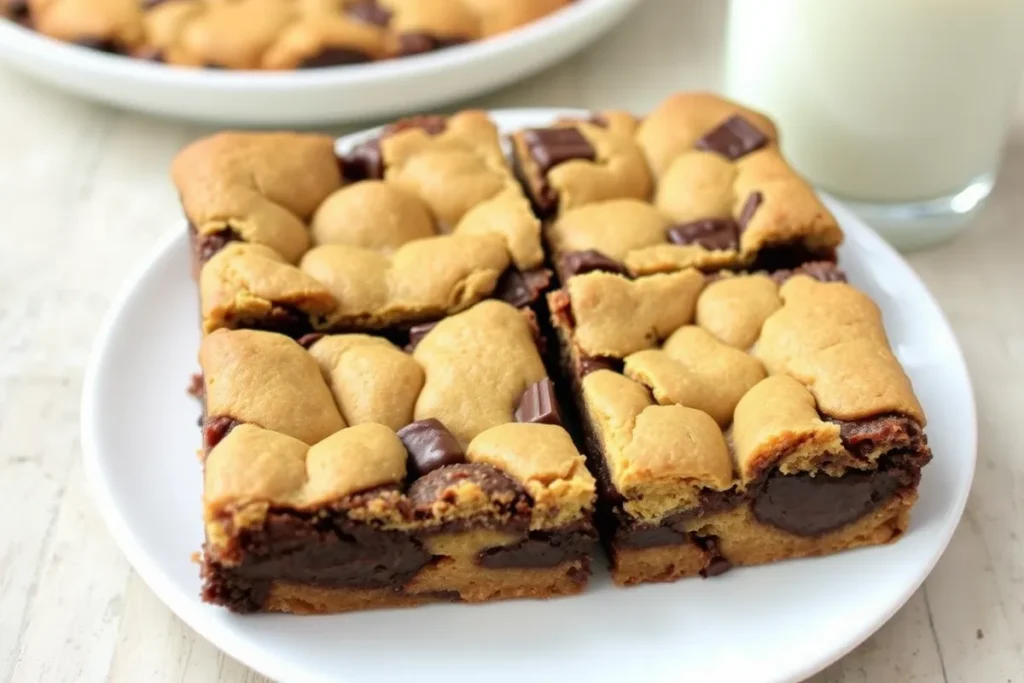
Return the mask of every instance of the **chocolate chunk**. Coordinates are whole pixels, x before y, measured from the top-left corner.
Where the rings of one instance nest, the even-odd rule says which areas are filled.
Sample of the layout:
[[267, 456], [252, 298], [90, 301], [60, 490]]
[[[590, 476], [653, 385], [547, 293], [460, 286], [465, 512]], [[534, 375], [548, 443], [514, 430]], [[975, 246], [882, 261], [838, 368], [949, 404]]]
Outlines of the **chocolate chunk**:
[[386, 27], [392, 19], [392, 13], [386, 8], [381, 6], [374, 0], [361, 0], [345, 8], [345, 13], [363, 22], [381, 27]]
[[758, 191], [754, 191], [748, 197], [741, 211], [738, 222], [740, 232], [744, 231], [755, 213], [763, 201], [763, 197], [762, 193]]
[[171, 0], [140, 0], [140, 5], [143, 10], [148, 10], [165, 3]]
[[732, 568], [732, 564], [721, 552], [717, 536], [698, 536], [694, 535], [693, 540], [710, 556], [704, 568], [700, 570], [701, 576], [705, 578], [719, 576]]
[[829, 261], [817, 261], [803, 264], [798, 270], [801, 273], [822, 282], [847, 282], [847, 278], [844, 272], [840, 269], [836, 263]]
[[678, 530], [670, 526], [660, 525], [639, 525], [615, 536], [615, 544], [626, 548], [647, 548], [674, 545], [682, 545], [687, 543], [690, 537], [687, 532]]
[[421, 477], [442, 467], [465, 462], [465, 456], [461, 447], [454, 435], [437, 419], [430, 418], [411, 423], [400, 429], [397, 433], [409, 453], [409, 468], [412, 475]]
[[203, 439], [204, 447], [208, 450], [212, 449], [226, 437], [229, 432], [243, 422], [229, 416], [221, 415], [207, 418], [203, 426]]
[[836, 263], [829, 261], [815, 261], [805, 263], [794, 269], [785, 269], [772, 272], [769, 276], [778, 284], [782, 284], [789, 279], [797, 275], [805, 275], [821, 282], [847, 282], [846, 276]]
[[424, 33], [411, 32], [399, 34], [399, 56], [405, 57], [432, 52], [463, 44], [468, 41], [462, 38], [443, 38]]
[[522, 423], [537, 423], [562, 426], [562, 420], [558, 406], [554, 385], [550, 378], [546, 377], [526, 388], [514, 413], [516, 421]]
[[370, 179], [379, 180], [384, 178], [384, 163], [379, 139], [374, 139], [359, 144], [341, 157], [342, 173], [345, 180], [352, 182]]
[[[234, 230], [230, 228], [225, 228], [218, 231], [200, 236], [196, 233], [194, 246], [195, 252], [194, 256], [199, 266], [204, 264], [229, 243], [242, 240], [241, 236]], [[195, 227], [190, 225], [190, 230], [195, 231]]]
[[273, 303], [269, 312], [253, 316], [237, 316], [233, 313], [229, 313], [225, 318], [226, 326], [230, 329], [252, 329], [279, 333], [297, 340], [313, 331], [310, 316], [294, 306], [286, 304]]
[[110, 39], [90, 37], [83, 37], [73, 41], [73, 44], [100, 52], [111, 54], [119, 54], [121, 51], [116, 42]]
[[716, 153], [734, 161], [766, 145], [769, 139], [758, 129], [739, 115], [734, 115], [698, 140], [695, 145], [697, 149]]
[[752, 511], [759, 522], [771, 525], [798, 536], [815, 537], [834, 531], [865, 516], [890, 499], [895, 492], [914, 480], [909, 471], [919, 472], [919, 467], [907, 462], [901, 467], [881, 469], [871, 472], [854, 471], [835, 478], [821, 472], [814, 476], [807, 474], [784, 475], [777, 473], [770, 474], [753, 494]]
[[731, 562], [727, 559], [720, 555], [713, 555], [706, 567], [700, 570], [701, 577], [708, 578], [718, 576], [728, 571], [732, 568]]
[[566, 280], [571, 276], [584, 274], [595, 271], [602, 271], [620, 274], [628, 277], [629, 273], [623, 264], [612, 259], [599, 251], [591, 249], [587, 250], [569, 252], [563, 255], [560, 260], [563, 276]]
[[307, 350], [326, 335], [323, 333], [315, 332], [313, 333], [306, 334], [297, 339], [297, 343]]
[[435, 322], [424, 323], [415, 325], [409, 329], [409, 339], [405, 350], [411, 353], [427, 335], [438, 323], [436, 320]]
[[490, 500], [501, 507], [511, 510], [526, 502], [526, 496], [521, 486], [513, 479], [497, 468], [483, 463], [464, 463], [450, 465], [436, 469], [413, 482], [408, 489], [407, 495], [414, 508], [422, 514], [428, 514], [432, 505], [437, 502], [445, 501], [452, 502], [451, 489], [466, 482], [475, 483]]
[[930, 457], [927, 445], [927, 438], [919, 423], [906, 416], [897, 414], [889, 414], [856, 420], [830, 420], [840, 426], [840, 434], [844, 447], [854, 455], [863, 457], [869, 452], [877, 449], [906, 451], [911, 459], [922, 457], [927, 459], [914, 461], [920, 466], [925, 465]]
[[493, 293], [493, 297], [500, 299], [516, 307], [526, 306], [537, 299], [550, 283], [551, 272], [545, 269], [536, 269], [525, 271], [521, 271], [511, 265], [503, 274], [499, 280]]
[[577, 561], [586, 558], [593, 548], [597, 536], [592, 530], [580, 528], [548, 531], [535, 531], [530, 533], [529, 537], [515, 544], [490, 548], [480, 553], [476, 559], [480, 566], [492, 568], [544, 568], [553, 567], [568, 561]]
[[399, 56], [405, 57], [432, 52], [463, 44], [468, 41], [462, 38], [443, 38], [424, 33], [411, 32], [399, 34]]
[[436, 38], [428, 34], [422, 33], [404, 33], [399, 36], [399, 56], [412, 56], [431, 52], [438, 49], [440, 46]]
[[301, 69], [318, 68], [358, 64], [369, 62], [373, 59], [364, 52], [342, 47], [329, 47], [316, 54], [307, 58], [300, 62], [297, 68]]
[[530, 152], [542, 175], [546, 175], [552, 168], [567, 161], [578, 159], [593, 161], [596, 157], [596, 152], [588, 140], [576, 128], [566, 127], [565, 128], [531, 129], [523, 131], [522, 138]]
[[30, 9], [28, 0], [8, 0], [5, 5], [7, 15], [14, 21], [18, 23], [23, 24], [29, 20], [30, 16]]
[[671, 243], [679, 245], [697, 245], [709, 250], [738, 250], [739, 231], [735, 222], [730, 218], [708, 218], [687, 223], [679, 224], [672, 227], [667, 231], [667, 237]]

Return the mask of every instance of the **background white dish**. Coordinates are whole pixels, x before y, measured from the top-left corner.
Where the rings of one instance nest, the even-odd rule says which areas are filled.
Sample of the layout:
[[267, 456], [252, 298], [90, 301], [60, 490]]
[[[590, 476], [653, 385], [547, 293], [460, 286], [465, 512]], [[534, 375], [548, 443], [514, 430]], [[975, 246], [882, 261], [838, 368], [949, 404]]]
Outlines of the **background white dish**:
[[[801, 680], [841, 657], [883, 624], [915, 591], [941, 555], [961, 515], [974, 473], [976, 437], [975, 407], [966, 368], [952, 332], [926, 288], [898, 254], [846, 210], [829, 201], [848, 237], [839, 255], [853, 282], [871, 294], [882, 307], [893, 348], [910, 374], [930, 420], [928, 432], [936, 458], [925, 470], [910, 529], [898, 543], [829, 557], [737, 570], [715, 579], [627, 589], [614, 589], [601, 566], [584, 596], [547, 602], [522, 601], [480, 606], [445, 605], [320, 617], [277, 615], [239, 616], [200, 603], [198, 571], [187, 559], [203, 540], [199, 512], [202, 475], [191, 453], [198, 447], [197, 404], [184, 393], [198, 343], [196, 299], [184, 228], [171, 233], [117, 299], [101, 329], [86, 375], [82, 411], [83, 448], [88, 476], [100, 509], [125, 554], [153, 590], [190, 626], [232, 656], [275, 679], [287, 681], [358, 681], [408, 678], [427, 683], [538, 681], [746, 681], [751, 683]], [[566, 110], [516, 110], [494, 113], [504, 129], [543, 125]]]
[[424, 110], [501, 87], [550, 66], [592, 42], [623, 18], [639, 0], [579, 0], [561, 11], [507, 34], [426, 55], [370, 64], [281, 72], [239, 72], [170, 67], [93, 51], [57, 41], [0, 19], [0, 60], [53, 85], [102, 102], [149, 113], [222, 124], [250, 126], [302, 126], [360, 120]]

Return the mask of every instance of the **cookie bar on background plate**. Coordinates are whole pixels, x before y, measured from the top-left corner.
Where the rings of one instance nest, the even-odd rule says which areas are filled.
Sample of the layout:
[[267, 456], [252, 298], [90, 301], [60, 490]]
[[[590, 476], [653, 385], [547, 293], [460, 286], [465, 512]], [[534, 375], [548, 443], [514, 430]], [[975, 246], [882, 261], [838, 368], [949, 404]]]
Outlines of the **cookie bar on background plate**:
[[622, 112], [610, 112], [585, 120], [564, 120], [550, 128], [521, 131], [513, 135], [514, 165], [539, 216], [545, 219], [545, 238], [562, 281], [574, 274], [602, 270], [640, 276], [694, 267], [702, 270], [791, 268], [808, 261], [834, 261], [841, 234], [838, 224], [810, 186], [791, 169], [778, 150], [776, 128], [766, 117], [710, 94], [680, 94], [669, 98], [641, 122]]
[[443, 318], [486, 298], [500, 298], [519, 307], [531, 304], [549, 284], [550, 272], [545, 270], [539, 224], [503, 155], [496, 127], [483, 112], [468, 111], [449, 117], [420, 117], [392, 127], [339, 160], [330, 137], [298, 134], [223, 133], [194, 143], [175, 158], [172, 171], [190, 225], [205, 334], [220, 328], [265, 329], [297, 337], [316, 331], [396, 330]]
[[340, 0], [336, 2], [295, 3], [288, 0], [237, 0], [229, 3], [212, 0], [152, 0], [111, 2], [107, 0], [8, 0], [0, 3], [0, 19], [7, 18], [52, 38], [99, 51], [181, 66], [247, 70], [304, 69], [355, 64], [416, 55], [494, 36], [533, 22], [568, 5], [572, 0]]
[[591, 465], [601, 484], [601, 534], [611, 558], [613, 579], [623, 585], [721, 573], [733, 565], [750, 565], [893, 541], [906, 529], [921, 473], [931, 456], [923, 430], [925, 418], [907, 378], [888, 345], [877, 305], [826, 267], [816, 264], [772, 278], [765, 274], [729, 274], [709, 279], [694, 269], [630, 280], [619, 274], [597, 272], [571, 277], [565, 290], [551, 294], [553, 315], [561, 338], [565, 372], [572, 378]]
[[300, 343], [275, 332], [221, 329], [203, 338], [200, 351], [206, 412], [204, 510], [206, 537], [202, 558], [203, 598], [237, 611], [333, 612], [443, 600], [479, 601], [520, 597], [549, 597], [580, 592], [586, 584], [595, 534], [592, 523], [596, 484], [560, 419], [527, 315], [502, 301], [486, 301], [437, 323], [408, 353], [380, 337], [359, 334], [313, 335]]

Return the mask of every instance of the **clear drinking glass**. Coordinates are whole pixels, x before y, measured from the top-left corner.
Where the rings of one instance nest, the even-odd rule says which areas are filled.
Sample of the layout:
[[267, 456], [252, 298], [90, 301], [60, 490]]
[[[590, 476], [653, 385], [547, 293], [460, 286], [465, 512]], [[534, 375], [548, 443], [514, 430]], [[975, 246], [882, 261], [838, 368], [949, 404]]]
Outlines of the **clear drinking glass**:
[[913, 248], [946, 239], [965, 227], [990, 192], [1015, 110], [1017, 93], [1024, 67], [1024, 0], [731, 0], [726, 54], [726, 91], [732, 98], [770, 114], [780, 124], [782, 149], [794, 166], [815, 184], [845, 202], [898, 247]]

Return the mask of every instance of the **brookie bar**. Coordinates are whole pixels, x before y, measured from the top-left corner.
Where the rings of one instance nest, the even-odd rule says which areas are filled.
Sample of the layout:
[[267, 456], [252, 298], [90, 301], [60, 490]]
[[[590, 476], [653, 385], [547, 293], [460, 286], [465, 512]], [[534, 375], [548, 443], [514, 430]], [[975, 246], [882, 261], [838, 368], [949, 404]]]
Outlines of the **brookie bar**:
[[449, 117], [419, 117], [395, 125], [337, 159], [332, 138], [317, 135], [224, 133], [195, 142], [176, 157], [172, 171], [189, 224], [199, 282], [204, 333], [221, 328], [265, 329], [299, 337], [306, 333], [393, 329], [439, 319], [492, 296], [521, 307], [532, 303], [548, 285], [538, 222], [503, 156], [497, 129], [483, 112], [468, 111]]
[[409, 354], [380, 337], [352, 334], [307, 339], [308, 349], [281, 334], [248, 330], [220, 330], [205, 337], [200, 350], [205, 406], [205, 546], [202, 554], [203, 598], [237, 611], [335, 612], [379, 606], [410, 605], [432, 600], [478, 601], [518, 597], [548, 597], [579, 592], [586, 583], [595, 535], [591, 521], [596, 485], [559, 416], [527, 316], [504, 302], [488, 301], [437, 323]]
[[923, 431], [925, 418], [908, 380], [888, 346], [879, 311], [869, 298], [844, 282], [832, 264], [817, 264], [772, 278], [765, 274], [728, 274], [709, 281], [694, 269], [630, 280], [621, 275], [601, 272], [571, 277], [565, 290], [551, 294], [551, 309], [562, 341], [565, 372], [572, 378], [591, 466], [600, 482], [601, 534], [611, 557], [613, 579], [623, 585], [721, 573], [733, 565], [751, 565], [893, 541], [906, 529], [922, 469], [931, 457]]
[[513, 136], [514, 164], [538, 214], [545, 219], [545, 239], [563, 281], [573, 274], [598, 270], [627, 273], [637, 276], [676, 271], [692, 266], [703, 270], [792, 268], [809, 261], [833, 260], [842, 236], [838, 224], [810, 186], [791, 169], [779, 152], [775, 126], [763, 116], [712, 95], [682, 94], [673, 96], [640, 122], [621, 112], [611, 112], [586, 120], [565, 120], [550, 128], [521, 131]]

